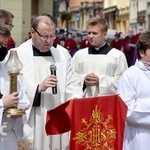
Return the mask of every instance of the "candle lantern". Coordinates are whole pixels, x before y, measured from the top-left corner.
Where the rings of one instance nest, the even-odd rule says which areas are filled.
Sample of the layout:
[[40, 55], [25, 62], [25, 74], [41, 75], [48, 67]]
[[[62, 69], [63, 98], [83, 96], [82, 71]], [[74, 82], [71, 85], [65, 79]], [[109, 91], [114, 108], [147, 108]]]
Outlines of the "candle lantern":
[[[17, 76], [19, 75], [19, 71], [23, 68], [23, 66], [18, 57], [16, 49], [12, 49], [11, 48], [9, 57], [8, 59], [6, 63], [5, 63], [8, 73], [8, 74], [10, 78], [10, 94], [14, 92], [17, 92]], [[11, 108], [8, 108], [4, 110], [4, 114], [14, 116], [21, 116], [25, 114], [25, 111], [22, 109], [15, 107]]]

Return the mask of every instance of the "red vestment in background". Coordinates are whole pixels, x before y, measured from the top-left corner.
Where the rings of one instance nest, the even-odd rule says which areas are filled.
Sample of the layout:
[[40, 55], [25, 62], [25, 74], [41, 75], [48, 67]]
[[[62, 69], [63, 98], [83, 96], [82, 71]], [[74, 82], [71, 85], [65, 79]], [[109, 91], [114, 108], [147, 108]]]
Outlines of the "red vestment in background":
[[68, 40], [65, 40], [64, 46], [69, 52], [72, 57], [73, 57], [73, 56], [78, 50], [77, 44], [76, 44], [75, 40], [71, 39], [66, 39]]
[[80, 45], [80, 49], [81, 49], [91, 46], [91, 45], [88, 40], [89, 39], [85, 39], [81, 41]]
[[55, 43], [61, 45], [61, 43], [58, 37], [57, 36], [54, 40]]
[[129, 67], [135, 63], [135, 59], [136, 57], [135, 52], [136, 54], [136, 49], [133, 45], [133, 47], [130, 46], [130, 44], [135, 44], [133, 42], [134, 36], [131, 37], [127, 36], [123, 39], [123, 51], [125, 55], [127, 60], [128, 66]]
[[136, 44], [140, 35], [139, 33], [135, 35], [134, 35], [131, 41], [131, 44]]
[[7, 42], [7, 46], [6, 44], [7, 48], [7, 50], [10, 50], [11, 48], [15, 48], [15, 42], [12, 37], [10, 37]]
[[122, 50], [123, 44], [122, 39], [120, 39], [117, 41], [115, 41], [115, 39], [111, 41], [110, 46], [119, 50]]

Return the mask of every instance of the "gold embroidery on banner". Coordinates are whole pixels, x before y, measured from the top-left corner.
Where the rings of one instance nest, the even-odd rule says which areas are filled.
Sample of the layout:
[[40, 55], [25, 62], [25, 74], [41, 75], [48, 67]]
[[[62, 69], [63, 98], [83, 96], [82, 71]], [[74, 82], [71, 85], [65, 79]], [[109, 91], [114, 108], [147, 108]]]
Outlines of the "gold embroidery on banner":
[[115, 141], [116, 137], [116, 130], [112, 124], [111, 126], [111, 120], [113, 120], [112, 116], [110, 115], [108, 115], [106, 119], [104, 117], [102, 113], [98, 110], [98, 106], [96, 104], [95, 110], [93, 110], [89, 120], [90, 121], [86, 121], [86, 120], [87, 119], [83, 118], [81, 123], [84, 124], [84, 128], [80, 130], [80, 131], [76, 133], [76, 135], [73, 139], [74, 141], [75, 139], [77, 143], [84, 147], [85, 150], [99, 150], [100, 148], [104, 150], [115, 150], [113, 149], [115, 148], [111, 147], [111, 143], [112, 143]]
[[33, 150], [33, 140], [31, 139], [22, 139], [18, 140], [18, 150]]

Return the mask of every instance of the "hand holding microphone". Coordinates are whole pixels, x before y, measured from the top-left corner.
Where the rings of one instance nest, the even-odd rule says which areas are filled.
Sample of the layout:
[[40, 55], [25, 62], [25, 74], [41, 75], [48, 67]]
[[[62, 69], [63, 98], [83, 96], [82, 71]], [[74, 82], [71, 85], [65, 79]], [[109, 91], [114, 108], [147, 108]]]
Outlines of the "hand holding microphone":
[[56, 75], [56, 66], [55, 65], [51, 65], [49, 69], [50, 69], [51, 75], [47, 76], [39, 85], [38, 92], [41, 93], [39, 92], [44, 92], [49, 88], [51, 87], [52, 88], [52, 92], [53, 94], [57, 94], [57, 83], [58, 83]]
[[[56, 77], [56, 69], [57, 69], [55, 65], [53, 63], [50, 67], [51, 75], [55, 75]], [[56, 95], [57, 93], [57, 85], [54, 87], [52, 87], [52, 94]]]

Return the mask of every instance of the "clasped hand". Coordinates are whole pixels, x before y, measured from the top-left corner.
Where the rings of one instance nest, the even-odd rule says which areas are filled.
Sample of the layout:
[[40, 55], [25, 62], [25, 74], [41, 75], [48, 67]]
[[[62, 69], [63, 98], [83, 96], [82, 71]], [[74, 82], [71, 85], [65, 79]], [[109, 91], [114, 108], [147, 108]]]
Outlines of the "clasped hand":
[[87, 74], [85, 77], [85, 81], [84, 79], [86, 85], [89, 86], [95, 86], [99, 84], [99, 77], [93, 73], [89, 73], [91, 74]]

